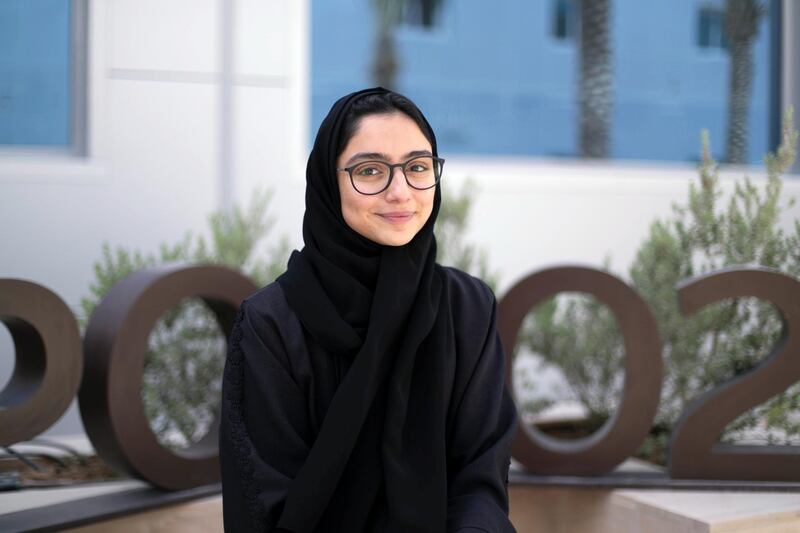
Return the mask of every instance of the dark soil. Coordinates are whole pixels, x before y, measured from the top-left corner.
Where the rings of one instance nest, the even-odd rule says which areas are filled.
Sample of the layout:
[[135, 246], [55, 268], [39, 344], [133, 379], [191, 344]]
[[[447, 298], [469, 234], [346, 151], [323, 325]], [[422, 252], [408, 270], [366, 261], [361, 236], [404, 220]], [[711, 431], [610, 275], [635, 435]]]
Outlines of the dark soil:
[[[39, 469], [33, 468], [13, 456], [0, 459], [0, 476], [17, 477], [20, 486], [31, 487], [40, 487], [59, 486], [90, 482], [107, 481], [121, 478], [106, 463], [96, 455], [79, 458], [71, 456], [61, 457], [56, 460], [50, 457], [32, 454], [25, 456]], [[65, 464], [60, 465], [59, 460]]]

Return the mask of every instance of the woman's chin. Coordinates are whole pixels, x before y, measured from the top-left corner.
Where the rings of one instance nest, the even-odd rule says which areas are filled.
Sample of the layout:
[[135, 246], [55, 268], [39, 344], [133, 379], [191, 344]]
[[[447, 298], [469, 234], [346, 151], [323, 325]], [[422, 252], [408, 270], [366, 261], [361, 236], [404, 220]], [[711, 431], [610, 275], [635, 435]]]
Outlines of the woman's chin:
[[383, 232], [379, 234], [373, 235], [370, 239], [379, 244], [387, 246], [402, 246], [409, 243], [413, 238], [416, 232], [406, 231], [404, 232]]
[[397, 238], [397, 237], [389, 239], [384, 239], [378, 243], [388, 246], [392, 246], [396, 247], [405, 245], [409, 243], [412, 239], [413, 235], [411, 237], [403, 238]]

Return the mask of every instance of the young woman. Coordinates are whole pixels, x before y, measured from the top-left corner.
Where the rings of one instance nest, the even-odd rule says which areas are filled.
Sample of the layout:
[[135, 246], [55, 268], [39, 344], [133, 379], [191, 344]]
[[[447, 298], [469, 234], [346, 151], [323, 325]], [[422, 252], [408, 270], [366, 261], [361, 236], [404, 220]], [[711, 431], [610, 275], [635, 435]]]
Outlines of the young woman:
[[504, 383], [504, 356], [495, 325], [496, 304], [492, 292], [482, 281], [455, 269], [436, 265], [436, 245], [433, 230], [441, 199], [439, 181], [444, 161], [438, 157], [434, 133], [419, 109], [405, 97], [380, 87], [352, 93], [337, 101], [321, 125], [307, 164], [306, 208], [303, 225], [304, 248], [292, 254], [285, 274], [243, 301], [232, 333], [224, 376], [220, 441], [224, 518], [226, 531], [356, 532], [514, 532], [508, 517], [507, 483], [510, 441], [516, 428], [516, 410]]

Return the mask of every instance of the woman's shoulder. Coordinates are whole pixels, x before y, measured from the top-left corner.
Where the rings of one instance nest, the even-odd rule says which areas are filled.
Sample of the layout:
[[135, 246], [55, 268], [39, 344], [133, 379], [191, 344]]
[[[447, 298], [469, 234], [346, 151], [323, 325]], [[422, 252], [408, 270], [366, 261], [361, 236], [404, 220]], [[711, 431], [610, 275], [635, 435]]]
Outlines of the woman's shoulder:
[[495, 342], [497, 338], [497, 308], [494, 293], [487, 283], [475, 276], [453, 267], [441, 267], [441, 272], [444, 277], [450, 316], [451, 316], [455, 338], [457, 357], [457, 373], [461, 392], [475, 371], [476, 366], [482, 360], [494, 360], [498, 357], [502, 357], [502, 352], [495, 353], [498, 346]]
[[454, 267], [449, 266], [437, 265], [453, 294], [454, 295], [461, 298], [472, 298], [483, 301], [490, 304], [494, 302], [495, 296], [492, 290], [488, 284], [480, 278]]
[[273, 281], [255, 292], [244, 298], [241, 305], [243, 313], [253, 313], [265, 317], [281, 317], [288, 313], [292, 312], [281, 286], [277, 281]]
[[454, 267], [437, 265], [447, 287], [450, 301], [454, 314], [461, 315], [467, 315], [473, 318], [480, 317], [491, 320], [496, 306], [495, 295], [487, 283], [475, 276]]
[[251, 335], [256, 336], [267, 347], [274, 348], [279, 347], [281, 352], [297, 343], [302, 336], [302, 331], [298, 318], [291, 308], [279, 283], [272, 282], [246, 297], [241, 304], [238, 316], [242, 324], [242, 328]]

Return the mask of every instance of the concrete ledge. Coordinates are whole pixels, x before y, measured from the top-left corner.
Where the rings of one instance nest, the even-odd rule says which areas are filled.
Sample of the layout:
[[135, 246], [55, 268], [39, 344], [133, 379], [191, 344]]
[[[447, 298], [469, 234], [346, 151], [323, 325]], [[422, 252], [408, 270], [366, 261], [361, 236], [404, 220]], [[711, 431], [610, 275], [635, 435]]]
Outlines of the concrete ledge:
[[140, 533], [144, 531], [151, 533], [218, 533], [223, 531], [222, 508], [221, 496], [211, 496], [186, 503], [135, 514], [82, 527], [64, 530], [69, 533], [106, 533], [110, 531], [117, 533]]
[[[86, 487], [79, 486], [62, 489], [25, 490], [11, 495], [19, 498], [24, 498], [24, 502], [16, 501], [17, 505], [24, 503], [24, 509], [4, 513], [0, 514], [0, 532], [7, 533], [62, 531], [69, 528], [82, 527], [86, 525], [99, 525], [118, 518], [125, 520], [132, 516], [158, 509], [164, 508], [169, 513], [179, 512], [178, 505], [219, 494], [221, 488], [219, 484], [204, 486], [181, 491], [165, 491], [154, 488], [145, 483], [130, 480], [137, 488], [127, 488], [124, 482], [99, 483]], [[4, 496], [0, 496], [0, 502]]]
[[520, 533], [546, 532], [551, 533], [674, 533], [679, 532], [702, 533], [786, 533], [800, 531], [800, 493], [688, 491], [566, 488], [514, 485], [509, 488], [512, 521]]
[[[800, 531], [800, 492], [776, 491], [748, 491], [596, 488], [516, 483], [512, 481], [509, 487], [511, 519], [519, 533], [672, 533], [679, 532], [702, 533], [784, 533]], [[55, 499], [39, 500], [37, 506], [22, 511], [0, 514], [0, 532], [38, 531], [69, 531], [73, 533], [98, 533], [107, 531], [130, 533], [146, 531], [152, 533], [222, 532], [222, 503], [218, 485], [176, 493], [166, 493], [145, 487], [123, 490], [123, 484], [111, 484], [107, 489], [116, 491], [100, 495], [84, 493], [83, 497], [57, 503]]]

